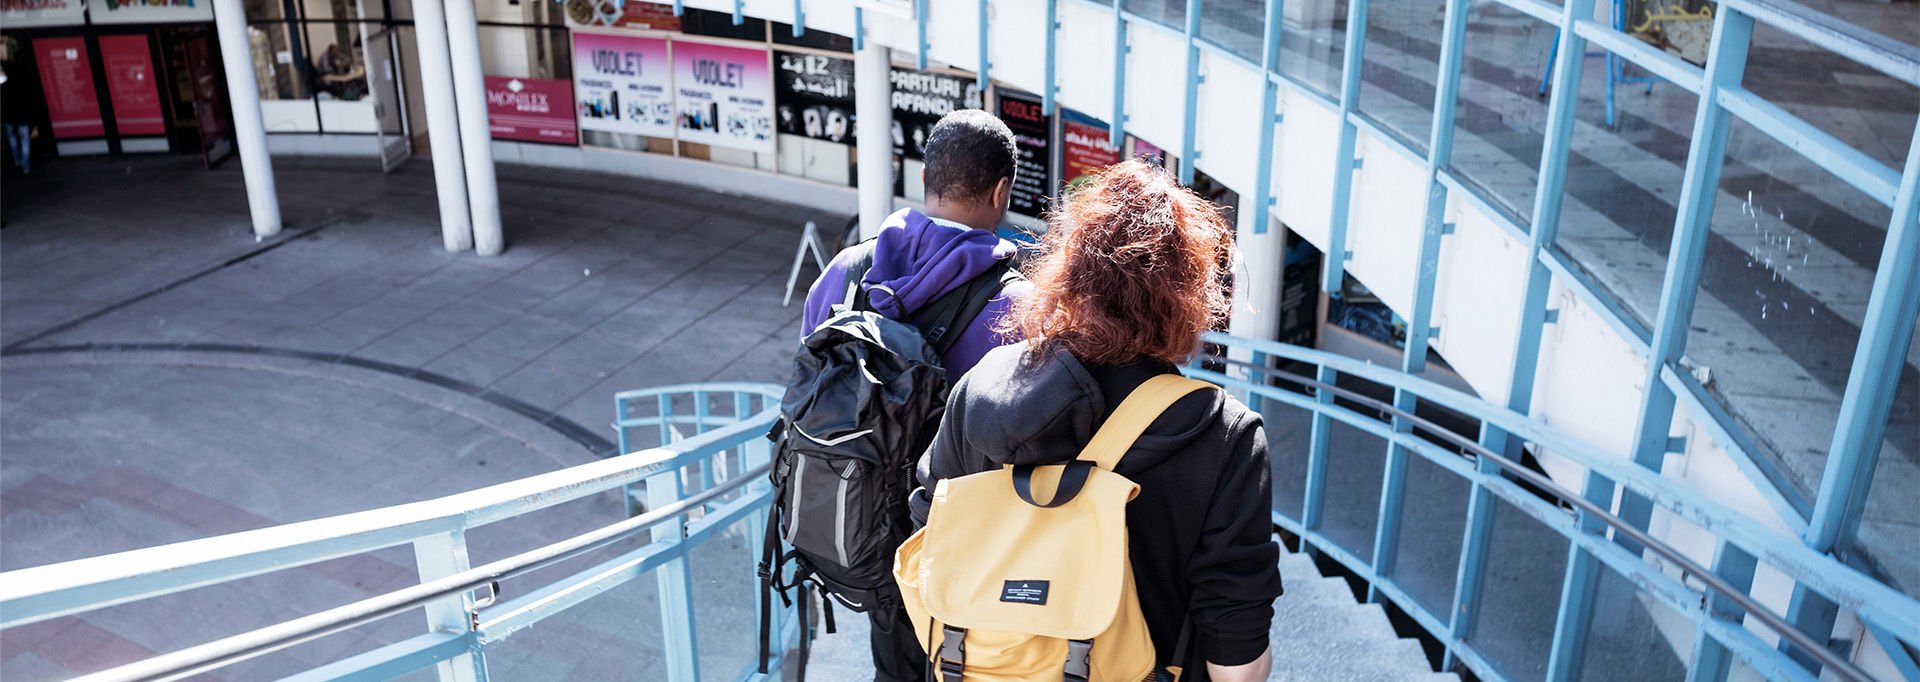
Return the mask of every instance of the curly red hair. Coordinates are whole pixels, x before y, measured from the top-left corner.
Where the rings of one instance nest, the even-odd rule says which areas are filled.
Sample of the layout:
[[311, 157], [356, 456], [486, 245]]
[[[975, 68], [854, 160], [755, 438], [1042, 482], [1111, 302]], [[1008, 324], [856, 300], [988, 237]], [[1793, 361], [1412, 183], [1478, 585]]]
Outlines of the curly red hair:
[[1098, 171], [1051, 212], [1041, 254], [1027, 270], [1035, 293], [1019, 302], [1001, 322], [1002, 330], [1031, 339], [1036, 352], [1060, 347], [1089, 364], [1126, 364], [1144, 356], [1179, 365], [1198, 350], [1200, 335], [1224, 321], [1232, 308], [1224, 282], [1233, 258], [1233, 232], [1217, 206], [1177, 183], [1166, 170], [1134, 159]]

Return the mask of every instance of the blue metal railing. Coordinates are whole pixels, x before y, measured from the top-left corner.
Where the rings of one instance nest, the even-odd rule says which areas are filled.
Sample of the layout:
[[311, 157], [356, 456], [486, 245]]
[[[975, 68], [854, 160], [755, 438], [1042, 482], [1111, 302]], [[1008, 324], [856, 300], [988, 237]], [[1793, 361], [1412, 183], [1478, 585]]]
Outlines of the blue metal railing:
[[[1584, 628], [1573, 622], [1582, 585], [1592, 584], [1601, 565], [1625, 577], [1637, 592], [1691, 619], [1697, 635], [1690, 670], [1699, 679], [1721, 678], [1733, 658], [1771, 679], [1817, 679], [1818, 673], [1756, 634], [1756, 630], [1812, 652], [1816, 663], [1836, 675], [1867, 680], [1865, 673], [1813, 641], [1749, 593], [1756, 568], [1763, 564], [1789, 577], [1797, 589], [1816, 594], [1854, 612], [1880, 636], [1910, 646], [1920, 644], [1920, 603], [1787, 535], [1717, 503], [1698, 491], [1555, 431], [1521, 414], [1414, 376], [1314, 349], [1216, 334], [1207, 339], [1226, 348], [1229, 356], [1254, 358], [1250, 363], [1213, 357], [1186, 370], [1189, 375], [1222, 384], [1257, 408], [1289, 406], [1385, 439], [1394, 451], [1419, 456], [1471, 485], [1469, 516], [1499, 500], [1567, 539], [1569, 555], [1591, 556], [1598, 564], [1568, 560], [1550, 670], [1577, 671], [1585, 649]], [[1369, 583], [1375, 598], [1392, 602], [1447, 649], [1447, 661], [1458, 661], [1483, 679], [1506, 679], [1469, 637], [1483, 612], [1479, 591], [1493, 547], [1491, 524], [1466, 523], [1456, 578], [1455, 602], [1449, 613], [1434, 612], [1412, 598], [1393, 568], [1404, 488], [1390, 465], [1381, 483], [1380, 516], [1370, 549], [1343, 542], [1325, 529], [1323, 496], [1331, 457], [1326, 428], [1313, 430], [1303, 508], [1275, 510], [1275, 524]], [[1716, 551], [1706, 566], [1624, 519], [1612, 496], [1597, 501], [1521, 466], [1516, 459], [1412, 414], [1415, 402], [1450, 410], [1470, 419], [1481, 432], [1498, 429], [1512, 446], [1557, 455], [1585, 469], [1587, 481], [1615, 484], [1712, 536]], [[1342, 378], [1375, 383], [1395, 391], [1392, 404], [1339, 387]], [[1274, 359], [1318, 368], [1314, 378], [1273, 368]], [[1548, 500], [1528, 488], [1557, 497]]]
[[[651, 574], [656, 577], [668, 680], [691, 682], [701, 678], [694, 634], [696, 618], [689, 554], [703, 543], [723, 534], [742, 533], [750, 550], [758, 553], [772, 494], [765, 476], [771, 455], [765, 435], [777, 415], [780, 386], [722, 382], [619, 393], [616, 426], [625, 455], [438, 499], [21, 570], [0, 574], [0, 630], [410, 544], [419, 568], [419, 584], [266, 627], [87, 675], [88, 680], [177, 679], [219, 668], [407, 612], [425, 609], [427, 633], [304, 671], [295, 680], [384, 679], [436, 665], [442, 680], [486, 680], [488, 647], [617, 586]], [[645, 511], [632, 506], [637, 495], [628, 490], [629, 519], [477, 567], [468, 565], [467, 531], [634, 485], [644, 488]], [[648, 532], [648, 542], [519, 595], [502, 595], [501, 581], [615, 545]], [[796, 642], [801, 625], [792, 609], [776, 609], [779, 643]], [[758, 680], [757, 661], [715, 677]], [[635, 451], [632, 446], [657, 430], [658, 446]], [[753, 579], [755, 565], [738, 566], [743, 580]], [[773, 646], [776, 660], [787, 646]]]

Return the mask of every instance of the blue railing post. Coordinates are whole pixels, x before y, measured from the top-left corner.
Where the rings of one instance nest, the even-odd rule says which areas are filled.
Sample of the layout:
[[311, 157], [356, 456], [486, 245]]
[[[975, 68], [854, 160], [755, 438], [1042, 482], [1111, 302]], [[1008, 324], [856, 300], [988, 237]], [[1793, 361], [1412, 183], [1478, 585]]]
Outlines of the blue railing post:
[[[1727, 649], [1710, 635], [1704, 625], [1696, 629], [1696, 639], [1689, 671], [1689, 679], [1713, 682], [1722, 682], [1728, 678], [1731, 668], [1731, 657]], [[1723, 542], [1717, 546], [1712, 568], [1715, 573], [1740, 590], [1750, 590], [1757, 565], [1756, 559], [1752, 554]], [[1741, 623], [1744, 613], [1723, 596], [1711, 595], [1706, 604], [1708, 618], [1737, 626]]]
[[928, 69], [928, 1], [922, 0], [913, 3], [916, 26], [916, 68], [920, 70]]
[[[670, 546], [675, 558], [661, 565], [656, 571], [662, 632], [662, 647], [669, 682], [698, 682], [700, 678], [695, 630], [695, 616], [690, 569], [690, 558], [685, 547], [685, 517], [675, 517], [656, 526], [650, 532], [650, 540], [655, 543]], [[674, 503], [684, 498], [683, 467], [675, 466], [646, 478], [646, 487], [649, 507], [658, 509]]]
[[[418, 539], [413, 542], [417, 571], [422, 584], [471, 569], [464, 530], [455, 530]], [[425, 608], [429, 632], [473, 633], [473, 619], [469, 616], [475, 602], [470, 591], [433, 600]], [[477, 638], [469, 638], [473, 643], [466, 654], [436, 664], [438, 679], [442, 682], [485, 682], [488, 676], [484, 652]]]
[[1058, 9], [1058, 0], [1046, 0], [1045, 9], [1045, 45], [1044, 79], [1042, 96], [1043, 114], [1051, 117], [1054, 113], [1056, 104], [1057, 84], [1058, 34], [1060, 27], [1057, 13]]
[[976, 82], [977, 87], [984, 93], [990, 84], [991, 61], [990, 57], [989, 40], [990, 29], [989, 22], [989, 0], [978, 0], [977, 6], [978, 38], [977, 46], [978, 52]]
[[1254, 210], [1253, 234], [1265, 234], [1269, 229], [1274, 201], [1272, 189], [1273, 162], [1279, 90], [1278, 67], [1283, 29], [1283, 0], [1266, 0], [1261, 67], [1261, 105], [1259, 123], [1255, 185], [1252, 199]]
[[[1909, 150], [1850, 373], [1806, 537], [1808, 545], [1821, 552], [1844, 551], [1851, 547], [1873, 478], [1901, 373], [1889, 370], [1904, 365], [1920, 310], [1920, 209], [1920, 145], [1909, 145]], [[1916, 121], [1914, 140], [1920, 140], [1920, 121]]]
[[[1468, 0], [1446, 0], [1429, 142], [1429, 154], [1424, 170], [1425, 202], [1418, 254], [1415, 288], [1401, 370], [1413, 376], [1424, 372], [1431, 336], [1432, 310], [1448, 204], [1447, 188], [1440, 180], [1440, 173], [1450, 162], [1457, 98], [1462, 71]], [[1379, 601], [1378, 580], [1391, 576], [1397, 556], [1400, 524], [1407, 476], [1408, 449], [1391, 441], [1387, 448], [1373, 548], [1373, 568], [1377, 581], [1369, 586], [1369, 599]], [[1418, 396], [1397, 387], [1394, 394], [1395, 408], [1411, 414], [1417, 409]], [[1397, 416], [1392, 419], [1392, 429], [1399, 434], [1411, 432], [1411, 424]]]
[[[627, 423], [630, 418], [627, 401], [617, 396], [615, 400], [616, 414], [614, 426], [618, 443], [618, 454], [626, 454], [634, 451], [630, 438], [629, 427]], [[628, 517], [636, 516], [640, 512], [637, 496], [638, 492], [632, 483], [622, 487], [623, 501], [625, 512]]]
[[1186, 77], [1183, 109], [1181, 151], [1179, 171], [1180, 182], [1184, 185], [1192, 185], [1199, 153], [1197, 146], [1197, 115], [1199, 100], [1199, 88], [1203, 79], [1200, 72], [1200, 48], [1197, 41], [1200, 31], [1203, 6], [1202, 0], [1186, 0], [1186, 10], [1184, 35], [1186, 62], [1185, 72]]
[[1125, 104], [1125, 91], [1127, 55], [1130, 51], [1127, 44], [1127, 23], [1121, 0], [1111, 0], [1114, 19], [1115, 47], [1114, 46], [1113, 102], [1109, 133], [1110, 143], [1115, 149], [1122, 149], [1127, 118]]
[[[703, 434], [709, 430], [708, 422], [710, 418], [709, 394], [704, 391], [694, 391], [693, 395], [695, 402], [695, 434]], [[714, 458], [709, 458], [699, 462], [699, 490], [705, 490], [714, 486]]]
[[[1350, 0], [1349, 4], [1338, 118], [1340, 127], [1334, 162], [1328, 244], [1324, 260], [1321, 290], [1336, 298], [1343, 284], [1347, 254], [1347, 235], [1357, 130], [1351, 119], [1359, 98], [1368, 0]], [[1311, 422], [1307, 477], [1303, 502], [1302, 527], [1309, 531], [1319, 530], [1324, 503], [1328, 448], [1331, 431], [1330, 419], [1322, 412], [1316, 411]], [[1338, 371], [1322, 364], [1315, 375], [1320, 383], [1331, 385], [1338, 383]], [[1333, 405], [1334, 397], [1330, 391], [1316, 391], [1316, 400], [1323, 405]]]

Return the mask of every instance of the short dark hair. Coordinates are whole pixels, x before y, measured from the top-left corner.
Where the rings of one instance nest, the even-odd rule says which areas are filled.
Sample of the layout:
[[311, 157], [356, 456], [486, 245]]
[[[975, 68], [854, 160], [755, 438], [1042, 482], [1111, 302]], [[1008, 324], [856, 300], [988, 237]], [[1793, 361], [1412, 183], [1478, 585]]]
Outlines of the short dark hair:
[[985, 111], [976, 109], [963, 109], [947, 114], [936, 123], [925, 144], [925, 189], [928, 194], [948, 199], [987, 199], [999, 180], [1012, 178], [1015, 173], [1016, 144], [1012, 132], [1001, 120]]

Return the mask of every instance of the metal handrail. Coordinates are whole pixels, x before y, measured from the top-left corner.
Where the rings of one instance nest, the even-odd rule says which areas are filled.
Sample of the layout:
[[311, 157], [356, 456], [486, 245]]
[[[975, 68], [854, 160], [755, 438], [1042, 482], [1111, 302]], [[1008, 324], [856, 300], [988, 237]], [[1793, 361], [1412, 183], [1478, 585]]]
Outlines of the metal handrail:
[[[1504, 471], [1576, 508], [1677, 566], [1687, 575], [1693, 576], [1830, 669], [1850, 679], [1869, 682], [1873, 679], [1860, 668], [1821, 645], [1712, 571], [1689, 558], [1679, 551], [1613, 514], [1608, 510], [1521, 464], [1415, 414], [1369, 396], [1287, 371], [1216, 355], [1207, 355], [1206, 359], [1246, 368], [1318, 391], [1322, 390], [1422, 428], [1464, 450], [1474, 458], [1483, 458], [1496, 464]], [[1209, 375], [1229, 379], [1226, 375], [1200, 369], [1189, 372], [1204, 377]]]
[[491, 585], [498, 595], [498, 582], [598, 550], [647, 530], [660, 523], [686, 513], [764, 476], [770, 469], [770, 464], [753, 468], [714, 487], [652, 511], [545, 546], [441, 578], [285, 622], [77, 678], [75, 682], [115, 682], [135, 680], [173, 680], [192, 676], [265, 654], [288, 648], [423, 606], [437, 599]]

